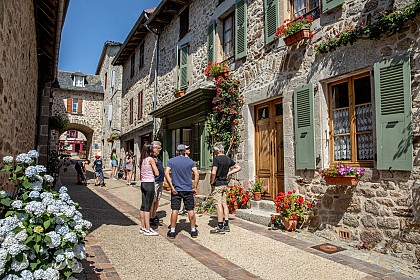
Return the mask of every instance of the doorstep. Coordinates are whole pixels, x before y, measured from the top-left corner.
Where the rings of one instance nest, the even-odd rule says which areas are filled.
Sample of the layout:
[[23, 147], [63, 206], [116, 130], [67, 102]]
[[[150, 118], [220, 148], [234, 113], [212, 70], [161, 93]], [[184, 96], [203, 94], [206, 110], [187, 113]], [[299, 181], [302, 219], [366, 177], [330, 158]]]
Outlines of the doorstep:
[[271, 222], [271, 215], [278, 215], [276, 212], [276, 207], [272, 201], [264, 200], [257, 201], [251, 200], [251, 209], [237, 209], [235, 217], [245, 220], [266, 226], [270, 226]]

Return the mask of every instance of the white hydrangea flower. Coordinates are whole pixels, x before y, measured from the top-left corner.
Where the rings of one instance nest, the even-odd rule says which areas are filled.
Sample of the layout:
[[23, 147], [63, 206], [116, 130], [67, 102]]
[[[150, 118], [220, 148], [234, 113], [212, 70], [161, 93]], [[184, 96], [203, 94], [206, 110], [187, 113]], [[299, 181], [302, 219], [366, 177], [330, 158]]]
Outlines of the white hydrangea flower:
[[26, 154], [24, 153], [20, 154], [16, 157], [16, 162], [20, 163], [24, 163], [28, 164], [32, 162], [32, 158]]
[[7, 276], [2, 279], [5, 280], [20, 280], [20, 277], [16, 275], [12, 274], [8, 274]]
[[39, 157], [39, 153], [35, 150], [32, 150], [28, 151], [27, 155], [31, 158], [37, 158]]
[[57, 256], [56, 254], [55, 260], [56, 258], [56, 262], [63, 262], [65, 260], [65, 256], [62, 254], [58, 254]]
[[78, 241], [77, 236], [75, 232], [69, 232], [65, 234], [63, 238], [63, 241], [68, 242], [72, 242], [70, 243], [76, 244]]
[[81, 260], [85, 258], [86, 258], [86, 250], [84, 245], [80, 244], [75, 244], [73, 248], [73, 251], [76, 258]]
[[42, 189], [42, 182], [36, 181], [32, 183], [30, 189], [36, 191], [41, 191]]
[[67, 259], [70, 260], [74, 258], [75, 256], [73, 251], [71, 250], [73, 249], [66, 249], [64, 253]]
[[59, 191], [59, 193], [67, 193], [68, 191], [67, 187], [63, 186], [62, 186]]
[[40, 196], [42, 200], [43, 199], [47, 198], [51, 199], [54, 199], [54, 195], [52, 193], [48, 192], [42, 192]]
[[35, 199], [40, 197], [40, 195], [39, 191], [32, 191], [29, 193], [29, 197], [32, 199]]
[[28, 238], [28, 234], [27, 234], [26, 230], [21, 230], [20, 232], [15, 235], [16, 240], [20, 241], [18, 242], [23, 242]]
[[22, 280], [34, 280], [34, 278], [32, 272], [28, 270], [25, 270], [21, 272], [21, 276]]
[[30, 214], [32, 213], [33, 214], [38, 217], [44, 214], [45, 210], [46, 210], [44, 205], [40, 202], [36, 201], [30, 201], [25, 207], [25, 211]]
[[46, 173], [47, 171], [46, 167], [42, 165], [36, 165], [35, 167], [37, 171], [38, 175], [40, 173]]
[[83, 268], [82, 264], [78, 261], [75, 259], [73, 259], [69, 265], [69, 266], [73, 273], [78, 273], [82, 272]]
[[47, 232], [49, 233], [45, 234], [51, 238], [51, 242], [48, 242], [46, 243], [49, 248], [53, 248], [58, 247], [61, 243], [61, 236], [55, 232]]
[[60, 199], [64, 201], [68, 201], [72, 199], [71, 198], [68, 193], [60, 193], [59, 198], [60, 196]]
[[55, 232], [61, 235], [64, 235], [68, 233], [69, 231], [69, 227], [66, 225], [57, 225], [55, 229]]
[[12, 260], [11, 267], [13, 270], [17, 272], [25, 269], [29, 266], [29, 262], [27, 258], [26, 254], [23, 254], [23, 258], [24, 258], [22, 262], [19, 262], [14, 259]]
[[14, 159], [12, 156], [6, 156], [4, 157], [3, 158], [3, 162], [6, 163], [12, 163]]
[[12, 244], [8, 249], [8, 253], [13, 256], [15, 256], [19, 254], [23, 249], [23, 246], [20, 244], [14, 243], [16, 244]]
[[51, 175], [46, 174], [45, 176], [44, 174], [44, 178], [46, 182], [51, 183], [55, 180], [54, 179]]
[[45, 279], [44, 278], [44, 271], [43, 269], [39, 269], [35, 271], [33, 275], [34, 277], [34, 279], [39, 280]]
[[55, 221], [57, 225], [61, 225], [64, 224], [65, 220], [63, 218], [59, 217], [55, 217]]
[[55, 269], [51, 268], [47, 268], [44, 272], [44, 279], [53, 280], [59, 280], [59, 271]]
[[15, 200], [17, 201], [13, 201], [11, 205], [11, 207], [13, 207], [15, 209], [21, 209], [23, 204], [24, 203], [20, 200]]
[[0, 248], [0, 261], [5, 260], [6, 260], [8, 252], [7, 253], [7, 249], [3, 248]]
[[28, 167], [27, 167], [25, 171], [25, 175], [30, 178], [31, 178], [38, 174], [38, 172], [35, 166], [30, 166]]
[[0, 191], [0, 196], [5, 196], [8, 194], [3, 190]]

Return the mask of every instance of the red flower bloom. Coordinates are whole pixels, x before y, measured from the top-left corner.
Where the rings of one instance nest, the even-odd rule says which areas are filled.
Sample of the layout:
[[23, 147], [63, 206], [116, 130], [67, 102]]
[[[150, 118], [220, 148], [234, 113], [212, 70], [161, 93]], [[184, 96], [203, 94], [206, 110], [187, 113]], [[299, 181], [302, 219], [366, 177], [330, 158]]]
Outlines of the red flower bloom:
[[296, 220], [297, 218], [296, 214], [292, 214], [291, 217], [293, 220]]
[[340, 36], [340, 33], [339, 33], [334, 36], [337, 38], [341, 37]]

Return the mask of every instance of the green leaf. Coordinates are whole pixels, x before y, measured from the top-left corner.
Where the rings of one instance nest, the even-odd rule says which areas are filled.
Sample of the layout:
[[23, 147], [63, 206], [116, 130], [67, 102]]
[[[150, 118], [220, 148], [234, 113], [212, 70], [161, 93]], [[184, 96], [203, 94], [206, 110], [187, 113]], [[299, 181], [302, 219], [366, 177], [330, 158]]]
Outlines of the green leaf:
[[40, 249], [40, 245], [36, 244], [33, 246], [33, 250], [34, 249], [36, 253], [39, 253]]
[[63, 270], [63, 273], [66, 278], [66, 279], [70, 278], [71, 274], [72, 276], [72, 271], [69, 269], [67, 268]]
[[38, 266], [38, 262], [34, 262], [30, 263], [30, 270], [32, 271], [36, 270], [37, 266]]
[[0, 200], [0, 203], [5, 206], [9, 207], [12, 201], [10, 198], [4, 198]]
[[22, 197], [22, 198], [25, 202], [27, 200], [29, 196], [29, 192], [25, 192]]
[[45, 234], [44, 241], [50, 243], [51, 243], [52, 240], [51, 240], [50, 236], [46, 235]]
[[51, 221], [50, 220], [46, 220], [45, 222], [44, 220], [43, 226], [44, 224], [44, 228], [45, 230], [49, 228], [51, 224]]
[[21, 165], [17, 165], [15, 172], [17, 173], [23, 170], [22, 166]]
[[27, 244], [32, 241], [34, 240], [34, 236], [32, 235], [28, 236], [28, 237], [25, 242], [25, 244]]
[[26, 189], [30, 188], [31, 184], [27, 178], [23, 181], [22, 186]]
[[41, 242], [42, 238], [40, 234], [36, 234], [35, 237], [35, 241], [37, 244]]
[[15, 214], [15, 211], [10, 210], [12, 211], [7, 211], [5, 215], [5, 217], [11, 216], [11, 215]]

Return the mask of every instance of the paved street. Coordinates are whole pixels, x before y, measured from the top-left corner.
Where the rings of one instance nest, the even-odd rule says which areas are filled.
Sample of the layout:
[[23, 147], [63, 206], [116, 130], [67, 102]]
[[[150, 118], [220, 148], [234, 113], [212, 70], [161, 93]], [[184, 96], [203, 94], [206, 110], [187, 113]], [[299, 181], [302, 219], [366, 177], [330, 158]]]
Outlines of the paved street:
[[[92, 182], [86, 187], [75, 184], [75, 172], [71, 166], [67, 172], [61, 175], [61, 183], [67, 186], [74, 201], [80, 203], [84, 217], [93, 223], [93, 228], [87, 238], [88, 259], [84, 264], [86, 272], [78, 279], [122, 279], [126, 280], [145, 279], [335, 279], [420, 279], [420, 271], [411, 264], [374, 252], [360, 251], [349, 248], [344, 251], [332, 254], [327, 254], [310, 247], [327, 242], [309, 233], [285, 233], [281, 231], [271, 231], [264, 227], [231, 217], [231, 232], [224, 235], [210, 235], [209, 230], [216, 225], [215, 217], [207, 215], [198, 215], [197, 222], [200, 236], [193, 240], [189, 235], [188, 217], [179, 216], [176, 239], [170, 240], [166, 236], [170, 210], [169, 199], [169, 192], [165, 191], [158, 213], [164, 225], [158, 228], [159, 236], [145, 236], [139, 233], [139, 219], [138, 212], [141, 202], [140, 189], [136, 186], [126, 186], [122, 180], [106, 180], [106, 188], [94, 186]], [[93, 173], [88, 171], [88, 178], [93, 178]]]

